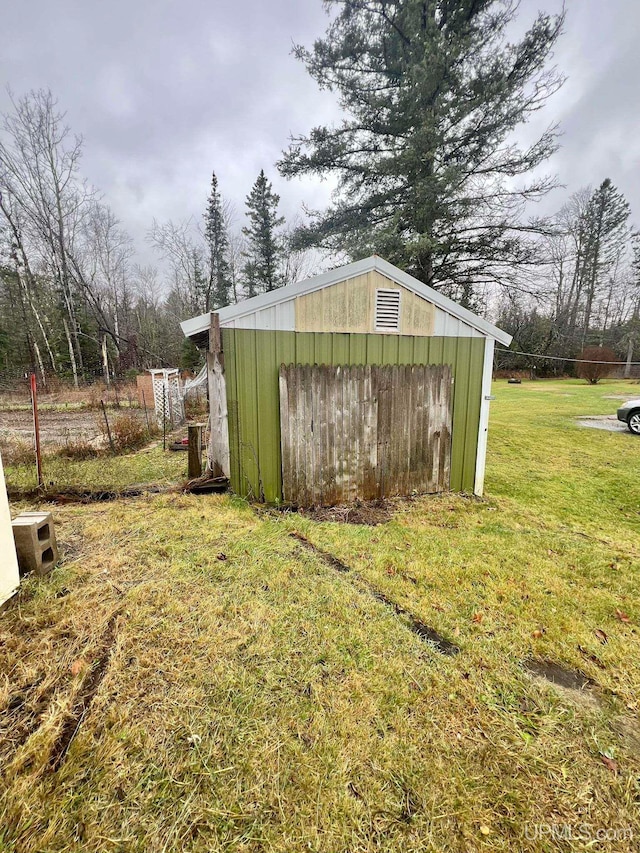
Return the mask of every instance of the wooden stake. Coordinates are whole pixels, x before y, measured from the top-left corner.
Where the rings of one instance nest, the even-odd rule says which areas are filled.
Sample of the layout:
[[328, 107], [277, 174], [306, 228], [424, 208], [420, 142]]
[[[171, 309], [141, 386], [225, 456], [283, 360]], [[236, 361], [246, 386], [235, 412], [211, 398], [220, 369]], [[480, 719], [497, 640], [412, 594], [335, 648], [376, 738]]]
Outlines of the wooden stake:
[[193, 479], [201, 476], [202, 472], [202, 434], [203, 424], [188, 424], [188, 478]]
[[106, 412], [105, 405], [103, 400], [101, 400], [101, 405], [104, 418], [106, 426], [107, 433], [110, 446], [114, 456], [116, 452], [114, 443], [112, 437], [108, 420]]
[[224, 355], [222, 349], [222, 338], [218, 313], [212, 313], [209, 334], [209, 349], [207, 356], [209, 409], [210, 427], [210, 440], [208, 454], [208, 465], [213, 477], [230, 477], [228, 419], [225, 376], [224, 371]]
[[30, 379], [30, 385], [32, 405], [34, 429], [36, 460], [38, 487], [42, 488], [44, 484], [42, 469], [42, 464], [40, 438], [38, 410], [37, 405], [37, 383], [35, 374], [31, 374]]

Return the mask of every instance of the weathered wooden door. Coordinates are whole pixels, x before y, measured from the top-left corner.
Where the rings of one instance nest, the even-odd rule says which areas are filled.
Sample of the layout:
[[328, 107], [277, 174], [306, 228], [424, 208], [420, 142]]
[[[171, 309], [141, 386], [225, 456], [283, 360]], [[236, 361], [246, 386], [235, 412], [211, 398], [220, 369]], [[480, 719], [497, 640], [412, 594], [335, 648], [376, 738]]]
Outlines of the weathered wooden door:
[[327, 505], [359, 499], [366, 500], [397, 495], [438, 492], [449, 489], [450, 467], [452, 388], [451, 368], [447, 365], [333, 366], [284, 365], [280, 367], [280, 402], [283, 496], [285, 501], [302, 506]]

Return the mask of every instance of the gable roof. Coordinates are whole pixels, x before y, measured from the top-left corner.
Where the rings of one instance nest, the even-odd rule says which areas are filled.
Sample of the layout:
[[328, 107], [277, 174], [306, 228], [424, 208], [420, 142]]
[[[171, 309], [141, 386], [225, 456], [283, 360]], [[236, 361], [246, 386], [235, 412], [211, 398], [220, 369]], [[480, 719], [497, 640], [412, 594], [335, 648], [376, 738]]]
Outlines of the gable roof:
[[[510, 344], [512, 337], [494, 325], [376, 255], [338, 267], [320, 275], [289, 285], [219, 309], [218, 314], [221, 325], [261, 310], [293, 299], [297, 297], [375, 270], [426, 300], [485, 335], [494, 339], [506, 346]], [[210, 325], [210, 312], [181, 322], [181, 326], [185, 337], [195, 337], [207, 331]]]

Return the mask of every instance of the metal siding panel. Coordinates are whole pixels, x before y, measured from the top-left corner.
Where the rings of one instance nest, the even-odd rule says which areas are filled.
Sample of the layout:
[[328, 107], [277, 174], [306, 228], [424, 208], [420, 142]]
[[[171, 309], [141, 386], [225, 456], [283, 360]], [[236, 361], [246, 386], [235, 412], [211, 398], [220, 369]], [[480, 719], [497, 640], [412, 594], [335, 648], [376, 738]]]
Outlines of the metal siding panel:
[[[453, 391], [453, 435], [451, 457], [451, 489], [473, 491], [480, 410], [484, 339], [413, 337], [412, 362], [405, 362], [410, 345], [398, 336], [353, 334], [303, 333], [223, 329], [223, 334], [229, 415], [232, 488], [239, 493], [259, 495], [258, 461], [266, 499], [272, 501], [281, 499], [281, 470], [278, 373], [280, 363], [315, 364], [319, 353], [332, 358], [332, 363], [383, 364], [383, 352], [388, 363], [404, 362], [418, 364], [450, 364], [455, 380]], [[385, 343], [392, 338], [396, 344]]]
[[413, 364], [413, 356], [414, 350], [413, 341], [413, 337], [409, 336], [401, 336], [398, 345], [398, 363], [403, 364]]
[[483, 495], [489, 418], [491, 387], [493, 368], [494, 340], [487, 336], [484, 340], [483, 368], [480, 395], [480, 407], [474, 486], [474, 493], [479, 496]]
[[[469, 417], [470, 385], [471, 377], [469, 371], [471, 352], [471, 339], [458, 337], [457, 368], [458, 375], [463, 380], [458, 389], [458, 402], [459, 406], [457, 424], [457, 429], [464, 437], [461, 460], [461, 480], [459, 489], [463, 491], [469, 491], [468, 486], [469, 479], [466, 467], [468, 444], [467, 426]], [[454, 424], [454, 435], [456, 426]]]
[[482, 391], [482, 380], [484, 361], [484, 338], [479, 339], [464, 339], [469, 341], [469, 357], [467, 365], [463, 365], [463, 369], [468, 369], [469, 380], [467, 396], [467, 410], [466, 414], [463, 488], [465, 492], [473, 493], [475, 486], [475, 474]]
[[232, 490], [240, 494], [241, 490], [239, 463], [239, 437], [240, 433], [238, 413], [236, 342], [236, 334], [235, 329], [221, 329], [223, 351], [225, 360], [225, 374], [227, 394], [228, 418], [230, 453], [230, 481]]
[[324, 364], [330, 365], [333, 364], [333, 333], [326, 333], [324, 334], [317, 334], [315, 338], [315, 363], [319, 365]]
[[383, 359], [382, 359], [384, 336], [372, 334], [373, 335], [366, 335], [366, 364], [383, 364]]
[[458, 346], [461, 339], [449, 337], [445, 337], [443, 341], [442, 361], [452, 366], [454, 384], [453, 395], [452, 432], [452, 443], [450, 483], [452, 491], [458, 491], [462, 490], [465, 440], [464, 430], [466, 421], [466, 391], [467, 379], [460, 367]]
[[314, 348], [313, 341], [313, 333], [296, 333], [295, 338], [296, 351], [295, 354], [295, 363], [300, 364], [310, 364], [313, 357]]
[[413, 363], [418, 364], [425, 364], [429, 363], [430, 357], [430, 351], [432, 343], [432, 339], [428, 338], [414, 338], [413, 347]]
[[367, 363], [367, 336], [363, 334], [353, 334], [347, 336], [349, 340], [349, 356], [348, 361], [344, 362], [352, 365], [363, 365]]
[[293, 299], [288, 301], [274, 306], [275, 310], [275, 329], [286, 331], [295, 331], [295, 303]]
[[437, 307], [434, 325], [434, 337], [477, 337], [484, 338], [484, 335], [476, 329]]
[[332, 333], [332, 364], [339, 365], [353, 364], [358, 362], [350, 361], [350, 356], [349, 335], [341, 333]]
[[399, 336], [395, 335], [384, 334], [383, 337], [382, 356], [384, 364], [389, 364], [393, 365], [399, 363]]
[[258, 448], [257, 364], [256, 357], [256, 330], [245, 330], [246, 334], [241, 335], [237, 343], [236, 351], [238, 386], [238, 408], [240, 421], [239, 442], [239, 456], [240, 476], [243, 494], [253, 493], [254, 497], [259, 497], [260, 489], [257, 454]]
[[232, 327], [246, 329], [294, 331], [295, 325], [295, 317], [294, 300], [261, 309], [234, 320], [224, 322], [222, 327]]
[[431, 345], [429, 349], [429, 362], [437, 364], [449, 363], [444, 360], [444, 346], [445, 342], [443, 338], [434, 338], [430, 340]]
[[256, 389], [258, 430], [257, 437], [257, 452], [258, 464], [265, 501], [273, 502], [279, 497], [281, 488], [281, 462], [280, 447], [280, 430], [279, 407], [274, 405], [274, 387], [279, 367], [276, 348], [277, 333], [256, 334], [256, 349], [257, 383]]

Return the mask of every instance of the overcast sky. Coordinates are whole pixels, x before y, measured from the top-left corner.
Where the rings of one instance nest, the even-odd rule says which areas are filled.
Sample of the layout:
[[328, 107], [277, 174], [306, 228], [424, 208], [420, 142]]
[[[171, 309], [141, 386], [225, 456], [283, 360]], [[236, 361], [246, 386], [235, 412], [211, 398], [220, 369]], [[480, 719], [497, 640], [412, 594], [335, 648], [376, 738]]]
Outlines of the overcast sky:
[[[108, 3], [72, 0], [25, 0], [3, 5], [0, 56], [0, 76], [18, 96], [33, 88], [48, 87], [56, 94], [72, 128], [86, 138], [82, 172], [100, 191], [137, 242], [141, 261], [153, 260], [149, 248], [141, 244], [152, 221], [200, 216], [205, 203], [212, 168], [217, 172], [222, 191], [242, 216], [245, 196], [262, 167], [281, 196], [281, 211], [292, 218], [304, 204], [322, 207], [328, 199], [327, 183], [281, 180], [273, 166], [291, 136], [338, 115], [333, 95], [320, 92], [290, 51], [294, 41], [310, 45], [325, 29], [327, 19], [320, 0], [112, 0]], [[569, 78], [538, 119], [541, 127], [559, 120], [563, 131], [561, 149], [549, 163], [549, 171], [558, 173], [567, 189], [557, 190], [543, 203], [544, 210], [556, 210], [570, 192], [609, 176], [630, 201], [635, 224], [640, 225], [639, 155], [640, 151], [640, 1], [630, 0], [567, 0], [567, 24], [555, 52], [555, 61]], [[558, 0], [522, 0], [520, 21], [532, 19], [539, 7], [552, 12], [560, 7]], [[6, 93], [0, 90], [0, 112], [9, 108]]]

